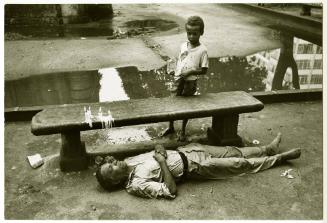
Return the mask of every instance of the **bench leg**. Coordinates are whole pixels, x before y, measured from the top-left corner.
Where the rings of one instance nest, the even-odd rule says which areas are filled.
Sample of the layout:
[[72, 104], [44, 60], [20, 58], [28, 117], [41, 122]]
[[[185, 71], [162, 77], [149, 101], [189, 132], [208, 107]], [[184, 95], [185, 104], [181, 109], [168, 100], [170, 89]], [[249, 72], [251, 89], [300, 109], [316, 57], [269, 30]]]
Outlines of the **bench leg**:
[[214, 145], [225, 145], [238, 146], [242, 146], [242, 141], [241, 137], [237, 135], [238, 123], [239, 118], [238, 114], [233, 114], [235, 115], [217, 116], [213, 116], [212, 121], [212, 128], [208, 128], [207, 133], [208, 138], [210, 143]]
[[73, 171], [77, 171], [87, 169], [88, 165], [88, 158], [86, 154], [85, 145], [85, 144], [81, 142], [80, 137], [80, 133], [81, 132], [78, 131], [74, 132], [66, 132], [61, 134], [62, 144], [61, 150], [60, 153], [60, 166], [61, 170], [66, 172]]

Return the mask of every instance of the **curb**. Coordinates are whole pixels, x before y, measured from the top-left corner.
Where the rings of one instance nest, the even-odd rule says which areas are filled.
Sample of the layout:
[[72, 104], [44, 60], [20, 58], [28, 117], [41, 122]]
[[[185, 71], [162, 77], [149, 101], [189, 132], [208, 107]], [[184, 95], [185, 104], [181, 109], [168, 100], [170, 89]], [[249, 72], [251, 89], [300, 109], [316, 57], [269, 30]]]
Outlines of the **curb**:
[[263, 103], [268, 104], [273, 103], [292, 102], [309, 101], [322, 100], [322, 89], [304, 89], [302, 90], [279, 90], [275, 91], [259, 92], [251, 92], [250, 94], [254, 97], [261, 101]]
[[[290, 102], [309, 101], [318, 100], [322, 100], [322, 89], [303, 89], [301, 90], [282, 90], [262, 92], [251, 92], [250, 94], [262, 102], [267, 104], [272, 103]], [[39, 106], [25, 107], [5, 108], [5, 122], [20, 121], [31, 121], [32, 117], [37, 113], [47, 108], [55, 107], [58, 105], [50, 105], [46, 106]]]

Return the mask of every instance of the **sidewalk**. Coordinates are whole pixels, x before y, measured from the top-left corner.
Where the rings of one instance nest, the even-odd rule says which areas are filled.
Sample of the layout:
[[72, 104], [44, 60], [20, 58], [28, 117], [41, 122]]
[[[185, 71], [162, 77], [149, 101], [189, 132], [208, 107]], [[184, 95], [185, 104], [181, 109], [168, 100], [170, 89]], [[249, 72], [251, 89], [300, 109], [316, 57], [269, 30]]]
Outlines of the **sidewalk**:
[[[165, 64], [164, 60], [144, 42], [142, 38], [133, 38], [113, 40], [107, 40], [105, 36], [96, 38], [78, 39], [27, 40], [5, 41], [4, 49], [5, 79], [8, 80], [16, 79], [32, 75], [56, 72], [97, 69], [107, 67], [136, 66], [141, 70], [148, 70], [158, 68]], [[145, 8], [141, 5], [134, 5], [122, 4], [120, 5], [113, 5], [114, 9], [121, 12], [119, 16], [116, 20], [122, 19], [121, 22], [139, 19], [159, 18], [174, 21], [180, 25], [179, 29], [182, 30], [185, 22], [188, 16], [196, 14], [202, 17], [205, 22], [205, 33], [201, 39], [202, 42], [206, 44], [210, 57], [214, 57], [230, 55], [241, 56], [248, 55], [263, 50], [277, 48], [281, 45], [278, 39], [275, 39], [271, 29], [261, 25], [264, 24], [265, 19], [258, 16], [244, 16], [244, 12], [239, 12], [233, 8], [217, 4], [152, 4]], [[181, 43], [186, 40], [185, 32], [174, 30], [169, 33], [160, 33], [146, 37], [160, 46], [163, 54], [169, 57], [176, 56]], [[242, 35], [242, 40], [240, 40], [240, 32]]]
[[[317, 220], [322, 219], [323, 197], [323, 190], [322, 101], [313, 102], [267, 104], [261, 112], [242, 115], [240, 119], [239, 134], [248, 141], [259, 140], [262, 145], [267, 143], [280, 131], [283, 135], [281, 146], [282, 150], [299, 147], [303, 150], [301, 158], [284, 165], [256, 174], [237, 177], [225, 180], [201, 182], [187, 182], [179, 186], [178, 197], [172, 201], [143, 199], [129, 195], [124, 190], [108, 193], [99, 187], [94, 176], [92, 168], [86, 171], [69, 173], [65, 174], [59, 171], [58, 160], [58, 155], [60, 148], [60, 135], [42, 136], [33, 136], [30, 132], [30, 122], [13, 122], [5, 125], [5, 219], [141, 219], [245, 219], [252, 219]], [[167, 123], [159, 123], [154, 125], [138, 126], [113, 130], [133, 133], [127, 137], [132, 141], [152, 140], [156, 144], [155, 136]], [[94, 146], [111, 142], [104, 131], [89, 131], [81, 136], [88, 144]], [[211, 125], [211, 119], [193, 119], [188, 126], [188, 134], [204, 136], [206, 127]], [[46, 159], [45, 165], [37, 169], [32, 169], [27, 162], [26, 156], [39, 153]], [[282, 172], [291, 168], [294, 179], [289, 179], [280, 176]]]

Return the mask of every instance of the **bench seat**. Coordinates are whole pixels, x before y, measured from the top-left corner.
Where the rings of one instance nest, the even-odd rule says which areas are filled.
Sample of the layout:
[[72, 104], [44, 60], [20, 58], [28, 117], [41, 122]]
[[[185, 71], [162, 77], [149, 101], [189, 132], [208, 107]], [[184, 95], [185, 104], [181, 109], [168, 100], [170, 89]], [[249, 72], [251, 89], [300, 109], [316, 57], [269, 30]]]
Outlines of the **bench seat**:
[[[212, 122], [212, 127], [208, 129], [208, 137], [213, 144], [226, 145], [239, 145], [241, 140], [237, 133], [238, 115], [244, 113], [260, 111], [264, 106], [261, 102], [246, 92], [241, 91], [210, 93], [209, 94], [185, 97], [150, 98], [111, 102], [62, 105], [52, 108], [45, 109], [35, 115], [32, 119], [31, 130], [34, 135], [47, 135], [60, 133], [62, 137], [61, 162], [61, 169], [64, 170], [76, 169], [67, 163], [75, 162], [78, 170], [86, 167], [78, 164], [82, 158], [85, 163], [85, 146], [80, 140], [80, 131], [84, 131], [102, 128], [103, 124], [96, 116], [100, 108], [105, 115], [109, 109], [114, 120], [113, 127], [118, 127], [150, 123], [164, 122], [166, 121], [209, 117], [213, 117]], [[96, 115], [92, 120], [92, 128], [85, 120], [85, 114], [84, 107], [91, 107], [92, 115]]]

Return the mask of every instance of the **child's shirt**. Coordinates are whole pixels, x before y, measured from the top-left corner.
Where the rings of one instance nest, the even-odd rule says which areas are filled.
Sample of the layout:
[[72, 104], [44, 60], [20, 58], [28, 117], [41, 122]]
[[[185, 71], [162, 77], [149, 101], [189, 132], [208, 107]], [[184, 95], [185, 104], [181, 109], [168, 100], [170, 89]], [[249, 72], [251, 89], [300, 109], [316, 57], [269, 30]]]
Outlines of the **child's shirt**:
[[[185, 72], [193, 68], [197, 68], [196, 69], [205, 67], [208, 68], [208, 58], [207, 49], [204, 45], [200, 43], [200, 45], [194, 48], [190, 49], [188, 47], [189, 42], [186, 42], [181, 45], [181, 48], [178, 59], [175, 72], [175, 79], [179, 79], [180, 76], [182, 72]], [[197, 76], [195, 75], [191, 75], [186, 78], [186, 80], [197, 80]]]

